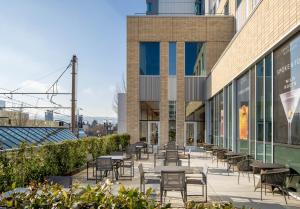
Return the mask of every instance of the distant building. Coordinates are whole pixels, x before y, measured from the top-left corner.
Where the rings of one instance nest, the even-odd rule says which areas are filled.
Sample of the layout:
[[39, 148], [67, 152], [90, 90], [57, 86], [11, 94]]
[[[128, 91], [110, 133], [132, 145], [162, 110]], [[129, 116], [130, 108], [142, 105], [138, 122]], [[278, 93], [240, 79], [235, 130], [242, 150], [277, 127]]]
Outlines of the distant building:
[[118, 133], [125, 133], [126, 131], [126, 94], [124, 93], [119, 93], [118, 96]]
[[53, 111], [49, 110], [48, 109], [45, 113], [45, 121], [53, 121], [54, 120]]
[[0, 112], [2, 109], [3, 111], [6, 105], [6, 102], [2, 100], [0, 100]]

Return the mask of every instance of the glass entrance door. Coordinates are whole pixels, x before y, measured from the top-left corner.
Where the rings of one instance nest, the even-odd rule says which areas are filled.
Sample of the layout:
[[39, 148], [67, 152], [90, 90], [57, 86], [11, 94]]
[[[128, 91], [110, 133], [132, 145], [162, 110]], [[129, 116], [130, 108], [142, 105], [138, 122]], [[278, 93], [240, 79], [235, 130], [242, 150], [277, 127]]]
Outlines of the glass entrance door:
[[155, 145], [157, 146], [160, 142], [159, 138], [160, 134], [160, 129], [159, 122], [157, 121], [149, 121], [148, 124], [148, 144]]
[[197, 139], [197, 123], [195, 122], [185, 122], [185, 146], [187, 147], [191, 147], [195, 148], [196, 147]]

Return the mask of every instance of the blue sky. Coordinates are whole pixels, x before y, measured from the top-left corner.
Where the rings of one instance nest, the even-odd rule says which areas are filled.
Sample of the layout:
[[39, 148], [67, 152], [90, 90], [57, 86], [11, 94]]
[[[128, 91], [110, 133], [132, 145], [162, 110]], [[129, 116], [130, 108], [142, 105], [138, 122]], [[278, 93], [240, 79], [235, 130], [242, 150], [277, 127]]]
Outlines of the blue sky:
[[[74, 53], [78, 56], [79, 62], [78, 93], [78, 104], [83, 110], [83, 115], [98, 116], [116, 116], [112, 107], [115, 85], [121, 85], [122, 77], [126, 71], [126, 15], [132, 15], [139, 12], [145, 12], [145, 0], [45, 0], [41, 1], [33, 0], [11, 0], [1, 1], [0, 14], [0, 74], [0, 87], [10, 89], [20, 88], [19, 92], [26, 91], [43, 92], [54, 81], [67, 65]], [[24, 96], [14, 98], [32, 104], [47, 105], [46, 101]], [[67, 73], [59, 84], [60, 91], [70, 91], [70, 77]], [[56, 98], [56, 101], [69, 107], [69, 97]]]

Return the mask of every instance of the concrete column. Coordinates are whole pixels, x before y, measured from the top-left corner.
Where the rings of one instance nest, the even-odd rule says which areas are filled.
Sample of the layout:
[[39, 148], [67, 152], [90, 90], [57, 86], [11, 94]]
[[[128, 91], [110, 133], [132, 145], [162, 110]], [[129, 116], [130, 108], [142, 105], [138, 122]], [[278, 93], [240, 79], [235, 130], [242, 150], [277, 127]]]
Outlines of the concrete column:
[[160, 42], [160, 146], [162, 147], [168, 142], [169, 134], [169, 110], [168, 91], [168, 47], [169, 43], [167, 42]]
[[184, 42], [177, 42], [176, 50], [177, 52], [176, 56], [177, 74], [177, 91], [176, 112], [176, 139], [177, 143], [180, 147], [184, 145], [184, 132], [185, 112], [185, 86], [184, 88], [185, 83], [184, 80], [185, 72], [184, 55], [185, 51]]

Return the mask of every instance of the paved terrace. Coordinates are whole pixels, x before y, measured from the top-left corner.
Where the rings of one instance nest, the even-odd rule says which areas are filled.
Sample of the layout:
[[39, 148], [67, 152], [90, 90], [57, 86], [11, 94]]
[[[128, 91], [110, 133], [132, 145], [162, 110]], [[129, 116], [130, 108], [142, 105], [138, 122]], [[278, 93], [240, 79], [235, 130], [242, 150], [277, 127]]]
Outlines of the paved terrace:
[[[268, 191], [266, 196], [263, 192], [263, 201], [260, 200], [260, 188], [255, 193], [254, 190], [253, 176], [250, 174], [250, 183], [248, 180], [247, 174], [241, 175], [240, 180], [240, 184], [237, 183], [237, 172], [228, 174], [226, 168], [227, 165], [219, 162], [218, 168], [216, 161], [213, 164], [210, 157], [206, 157], [203, 152], [191, 152], [191, 166], [208, 166], [208, 202], [233, 202], [235, 206], [239, 207], [246, 206], [246, 208], [252, 207], [256, 209], [279, 209], [288, 208], [292, 209], [296, 208], [300, 208], [300, 201], [291, 197], [287, 199], [288, 205], [285, 204], [284, 198], [280, 193], [275, 193], [274, 196]], [[116, 193], [121, 183], [127, 187], [132, 187], [139, 188], [139, 177], [138, 164], [142, 163], [145, 169], [149, 168], [153, 168], [153, 155], [150, 155], [149, 160], [145, 160], [135, 161], [135, 177], [131, 180], [121, 180], [113, 184], [113, 189]], [[183, 208], [183, 203], [179, 192], [168, 192], [166, 202], [171, 202], [174, 208]], [[92, 180], [86, 181], [86, 170], [74, 175], [74, 181], [84, 185], [91, 184], [91, 185], [96, 183]], [[188, 194], [198, 193], [202, 191], [201, 186], [191, 185], [188, 188]], [[146, 189], [150, 186], [155, 189], [157, 194], [159, 193], [159, 185], [146, 185]], [[201, 200], [201, 197], [188, 197], [188, 200]], [[187, 160], [183, 160], [183, 165], [187, 165]], [[162, 162], [159, 159], [158, 164]], [[159, 201], [159, 194], [158, 196], [157, 195]]]

